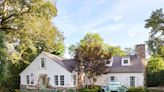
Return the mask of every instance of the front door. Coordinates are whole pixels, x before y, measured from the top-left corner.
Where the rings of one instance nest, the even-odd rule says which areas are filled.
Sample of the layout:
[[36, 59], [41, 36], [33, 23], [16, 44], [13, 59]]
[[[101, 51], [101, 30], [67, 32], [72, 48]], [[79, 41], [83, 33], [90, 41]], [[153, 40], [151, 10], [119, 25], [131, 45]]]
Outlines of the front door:
[[46, 76], [42, 76], [41, 78], [40, 76], [39, 85], [40, 89], [46, 89]]

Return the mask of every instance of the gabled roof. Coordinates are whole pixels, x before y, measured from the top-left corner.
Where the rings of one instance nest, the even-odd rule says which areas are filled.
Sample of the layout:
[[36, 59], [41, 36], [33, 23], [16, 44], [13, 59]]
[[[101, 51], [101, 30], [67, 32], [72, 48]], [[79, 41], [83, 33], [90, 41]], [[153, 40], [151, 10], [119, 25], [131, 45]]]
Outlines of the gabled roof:
[[57, 63], [70, 72], [72, 72], [74, 69], [76, 65], [76, 61], [73, 59], [66, 59], [62, 57], [60, 57], [56, 55], [45, 52], [41, 52], [43, 53], [48, 57], [52, 59], [53, 61]]
[[[126, 56], [115, 56], [113, 57], [113, 61], [112, 66], [108, 66], [106, 72], [106, 73], [110, 72], [111, 73], [143, 73], [144, 69], [143, 65], [142, 64], [141, 59], [136, 56], [138, 55], [128, 55]], [[41, 52], [43, 53], [48, 57], [52, 59], [53, 61], [57, 63], [70, 72], [72, 72], [74, 69], [75, 71], [76, 63], [75, 59], [66, 59], [62, 57], [51, 54], [46, 52]], [[130, 58], [130, 65], [126, 66], [122, 66], [121, 63], [122, 58]]]
[[[140, 58], [137, 57], [137, 55], [129, 55], [127, 56], [121, 56], [123, 57], [119, 56], [114, 56], [113, 58], [113, 62], [112, 66], [108, 66], [107, 70], [109, 71], [107, 72], [114, 73], [142, 73], [144, 70], [142, 63]], [[126, 66], [122, 66], [121, 63], [121, 59], [124, 58], [130, 58], [130, 65]]]

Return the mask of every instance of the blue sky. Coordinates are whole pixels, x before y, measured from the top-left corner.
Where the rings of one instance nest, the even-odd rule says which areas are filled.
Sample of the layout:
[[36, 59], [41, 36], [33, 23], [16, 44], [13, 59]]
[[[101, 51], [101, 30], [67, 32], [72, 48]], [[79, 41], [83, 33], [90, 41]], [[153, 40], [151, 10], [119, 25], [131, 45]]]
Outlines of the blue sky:
[[87, 32], [98, 33], [104, 39], [105, 43], [107, 43], [110, 45], [118, 45], [124, 48], [128, 47], [132, 47], [137, 44], [144, 43], [148, 38], [149, 30], [144, 28], [145, 21], [144, 20], [148, 19], [152, 11], [160, 8], [164, 8], [164, 0], [57, 0], [56, 7], [57, 5], [58, 12], [57, 16], [53, 21], [55, 25], [58, 29], [59, 30], [64, 33], [66, 46], [77, 43], [78, 42], [84, 37]]

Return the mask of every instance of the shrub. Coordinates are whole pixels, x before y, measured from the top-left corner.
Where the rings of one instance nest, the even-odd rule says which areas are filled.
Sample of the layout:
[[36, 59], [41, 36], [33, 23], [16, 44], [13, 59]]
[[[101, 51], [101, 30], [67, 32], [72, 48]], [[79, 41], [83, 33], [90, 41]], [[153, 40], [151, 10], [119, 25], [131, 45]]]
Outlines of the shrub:
[[67, 92], [75, 92], [75, 90], [73, 89], [68, 89]]
[[147, 92], [149, 91], [144, 88], [140, 87], [137, 88], [130, 88], [129, 87], [128, 92]]
[[162, 58], [158, 57], [151, 57], [148, 63], [146, 71], [147, 71], [146, 75], [147, 81], [146, 79], [147, 83], [147, 86], [151, 87], [152, 86], [158, 86], [162, 83], [160, 83], [161, 81], [160, 76], [163, 76], [161, 75], [160, 75], [160, 71], [164, 69], [164, 63]]
[[94, 86], [90, 88], [84, 88], [80, 89], [80, 92], [101, 92], [101, 87], [99, 86]]
[[55, 92], [64, 92], [62, 90], [58, 90]]
[[163, 86], [164, 86], [164, 70], [161, 70], [160, 73], [160, 85]]

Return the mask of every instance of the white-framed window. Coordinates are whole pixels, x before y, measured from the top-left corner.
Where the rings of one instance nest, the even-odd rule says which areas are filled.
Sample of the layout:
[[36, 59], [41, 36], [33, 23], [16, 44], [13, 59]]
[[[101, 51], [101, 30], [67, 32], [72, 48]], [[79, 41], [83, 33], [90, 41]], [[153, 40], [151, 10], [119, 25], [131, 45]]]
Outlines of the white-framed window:
[[60, 85], [64, 85], [64, 75], [60, 75]]
[[124, 60], [124, 62], [123, 60], [124, 64], [128, 64], [128, 60]]
[[35, 74], [31, 73], [31, 79], [30, 77], [31, 83], [32, 84], [34, 84], [34, 75]]
[[29, 75], [26, 75], [26, 83], [29, 84], [30, 83], [30, 79]]
[[122, 58], [122, 66], [126, 66], [130, 65], [130, 57], [128, 58]]
[[76, 85], [76, 75], [73, 75], [73, 84]]
[[59, 85], [58, 75], [55, 75], [54, 78], [55, 85]]
[[106, 64], [106, 66], [112, 66], [113, 60], [113, 56], [111, 59], [107, 60], [105, 60]]
[[111, 62], [112, 61], [108, 60], [107, 59], [106, 64], [111, 64]]
[[135, 87], [135, 76], [130, 76], [130, 87]]
[[113, 82], [115, 81], [115, 76], [110, 76], [110, 81]]
[[45, 68], [45, 60], [46, 62], [45, 58], [41, 58], [41, 62], [40, 65], [41, 63], [41, 68]]

